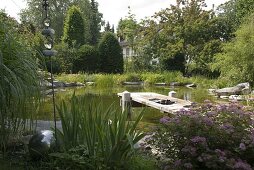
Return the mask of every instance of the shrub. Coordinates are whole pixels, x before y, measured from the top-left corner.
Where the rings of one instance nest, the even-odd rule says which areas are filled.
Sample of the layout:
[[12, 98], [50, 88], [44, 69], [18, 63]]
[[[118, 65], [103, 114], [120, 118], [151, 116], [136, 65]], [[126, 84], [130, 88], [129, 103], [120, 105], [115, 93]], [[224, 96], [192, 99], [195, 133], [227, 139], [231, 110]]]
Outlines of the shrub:
[[100, 42], [98, 48], [100, 59], [100, 71], [104, 73], [122, 73], [123, 71], [123, 59], [122, 50], [116, 37], [112, 33], [108, 32], [106, 33], [105, 33]]
[[91, 46], [87, 45], [84, 45], [80, 47], [78, 51], [78, 56], [76, 60], [74, 62], [74, 67], [73, 69], [74, 73], [81, 72], [79, 71], [90, 73], [94, 73], [98, 71], [99, 69], [99, 62], [98, 53], [97, 49]]
[[160, 120], [162, 124], [155, 136], [152, 142], [162, 153], [165, 157], [169, 159], [168, 165], [168, 169], [242, 169], [249, 170], [254, 167], [254, 128], [253, 130], [254, 121], [252, 120], [253, 112], [250, 112], [240, 105], [233, 103], [226, 105], [214, 105], [207, 101], [204, 105], [190, 109], [189, 111], [181, 111], [171, 118], [165, 117]]
[[75, 61], [77, 58], [77, 49], [73, 47], [68, 47], [68, 44], [64, 43], [60, 43], [56, 45], [55, 48], [57, 51], [57, 55], [55, 61], [56, 59], [57, 64], [61, 65], [60, 66], [60, 72], [68, 73], [72, 73], [73, 71], [73, 65]]
[[130, 73], [126, 74], [126, 81], [135, 82], [137, 82], [141, 81], [141, 75], [136, 73]]

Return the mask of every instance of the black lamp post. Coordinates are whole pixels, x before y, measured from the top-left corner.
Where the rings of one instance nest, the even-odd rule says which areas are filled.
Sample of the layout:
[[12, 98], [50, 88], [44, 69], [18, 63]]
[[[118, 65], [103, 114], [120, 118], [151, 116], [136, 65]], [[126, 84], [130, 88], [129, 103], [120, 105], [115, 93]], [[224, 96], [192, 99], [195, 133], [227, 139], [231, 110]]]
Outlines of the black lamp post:
[[52, 60], [52, 56], [56, 55], [57, 51], [53, 50], [52, 49], [54, 45], [54, 36], [55, 32], [54, 30], [50, 28], [50, 23], [51, 21], [49, 17], [48, 12], [49, 5], [48, 0], [43, 0], [43, 4], [42, 5], [45, 13], [45, 17], [43, 20], [43, 24], [44, 28], [42, 31], [42, 35], [46, 36], [45, 37], [44, 47], [47, 49], [43, 50], [43, 55], [50, 58], [51, 70], [51, 79], [53, 99], [53, 106], [54, 120], [55, 136], [56, 140], [56, 144], [57, 144], [56, 125], [56, 115], [55, 98], [54, 86], [53, 77]]

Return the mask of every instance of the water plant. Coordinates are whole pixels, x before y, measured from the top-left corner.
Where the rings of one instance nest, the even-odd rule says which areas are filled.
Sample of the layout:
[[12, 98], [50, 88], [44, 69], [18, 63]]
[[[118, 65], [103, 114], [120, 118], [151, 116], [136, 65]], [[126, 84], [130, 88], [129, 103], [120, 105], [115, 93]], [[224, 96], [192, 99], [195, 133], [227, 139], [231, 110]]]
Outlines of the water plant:
[[114, 87], [112, 86], [116, 85], [116, 81], [114, 81], [114, 75], [112, 74], [96, 74], [95, 78], [96, 86], [101, 87]]
[[[59, 128], [57, 131], [57, 138], [62, 146], [64, 153], [52, 154], [58, 160], [62, 160], [68, 158], [70, 162], [75, 162], [76, 166], [80, 166], [89, 169], [97, 169], [100, 167], [108, 167], [115, 168], [124, 166], [126, 162], [132, 157], [135, 151], [134, 146], [144, 135], [136, 129], [138, 123], [142, 118], [143, 114], [141, 113], [134, 122], [128, 121], [127, 113], [121, 113], [121, 111], [112, 106], [105, 110], [103, 110], [102, 104], [95, 103], [87, 101], [84, 97], [80, 96], [80, 97], [73, 95], [70, 101], [70, 106], [67, 108], [66, 102], [62, 101], [60, 106], [57, 108], [62, 122], [62, 132]], [[77, 151], [77, 147], [82, 150], [74, 153], [77, 157], [79, 154], [79, 160], [77, 163], [70, 155], [73, 150]]]
[[193, 83], [203, 88], [221, 88], [234, 85], [230, 80], [226, 80], [222, 78], [220, 79], [213, 79], [207, 78], [203, 76], [185, 77], [183, 76], [181, 72], [172, 72], [164, 71], [166, 72], [158, 73], [150, 72], [132, 73], [130, 72], [122, 74], [90, 74], [86, 73], [72, 74], [65, 74], [57, 75], [57, 79], [61, 81], [70, 82], [87, 82], [91, 81], [96, 83], [95, 84], [99, 87], [112, 87], [118, 85], [122, 85], [124, 82], [129, 81], [131, 82], [140, 81], [144, 82], [145, 85], [153, 85], [156, 83], [165, 83], [169, 84], [172, 82], [176, 82], [182, 85]]

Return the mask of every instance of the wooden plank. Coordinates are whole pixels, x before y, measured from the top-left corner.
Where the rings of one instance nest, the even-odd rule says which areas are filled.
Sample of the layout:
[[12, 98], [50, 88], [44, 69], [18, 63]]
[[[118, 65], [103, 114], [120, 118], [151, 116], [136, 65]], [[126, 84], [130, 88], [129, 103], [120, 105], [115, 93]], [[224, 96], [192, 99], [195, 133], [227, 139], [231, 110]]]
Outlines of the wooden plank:
[[[163, 112], [170, 113], [174, 113], [181, 110], [182, 109], [188, 109], [187, 106], [188, 108], [191, 104], [191, 102], [189, 101], [184, 100], [156, 93], [148, 92], [134, 92], [136, 93], [131, 93], [131, 100], [147, 106], [152, 107], [159, 110]], [[164, 100], [174, 102], [173, 104], [169, 104], [167, 105], [155, 102], [160, 100]], [[118, 96], [121, 97], [122, 95], [122, 93], [118, 93]]]

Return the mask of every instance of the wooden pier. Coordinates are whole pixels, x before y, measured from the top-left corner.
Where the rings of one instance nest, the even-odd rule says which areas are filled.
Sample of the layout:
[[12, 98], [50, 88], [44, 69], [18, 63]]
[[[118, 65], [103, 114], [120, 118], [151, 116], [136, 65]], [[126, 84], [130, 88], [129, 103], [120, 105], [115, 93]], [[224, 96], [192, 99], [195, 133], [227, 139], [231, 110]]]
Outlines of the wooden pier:
[[[119, 93], [118, 92], [118, 96], [121, 97], [121, 102], [123, 110], [127, 107], [126, 106], [136, 107], [147, 106], [160, 110], [161, 112], [170, 113], [176, 113], [176, 112], [181, 110], [182, 109], [187, 109], [191, 106], [191, 102], [189, 101], [184, 100], [180, 99], [170, 96], [162, 95], [157, 93], [147, 92], [136, 92], [132, 93], [125, 91], [127, 92]], [[130, 103], [132, 104], [127, 104]]]

